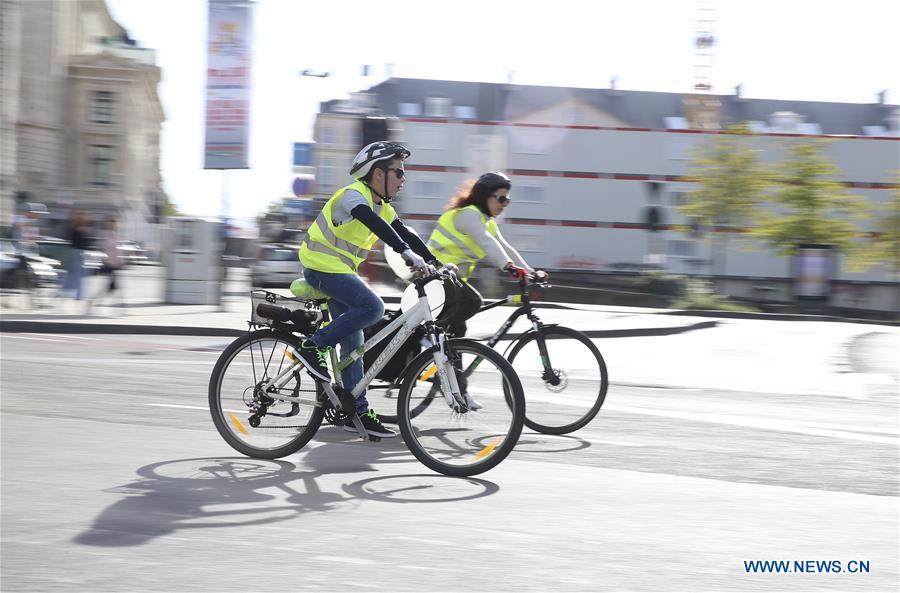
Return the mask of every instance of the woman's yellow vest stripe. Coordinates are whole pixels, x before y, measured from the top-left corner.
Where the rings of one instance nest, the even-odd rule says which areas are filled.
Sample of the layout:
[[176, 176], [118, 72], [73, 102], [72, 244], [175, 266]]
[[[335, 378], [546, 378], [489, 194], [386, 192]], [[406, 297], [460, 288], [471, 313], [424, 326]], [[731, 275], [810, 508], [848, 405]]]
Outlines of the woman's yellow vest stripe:
[[495, 237], [498, 233], [496, 221], [488, 217], [475, 205], [470, 205], [463, 208], [452, 209], [441, 215], [429, 239], [428, 248], [443, 264], [452, 263], [460, 267], [469, 266], [464, 273], [464, 279], [468, 278], [474, 270], [478, 262], [485, 257], [486, 253], [471, 237], [459, 231], [455, 225], [456, 216], [465, 209], [472, 209], [478, 213], [488, 233]]
[[365, 197], [370, 207], [384, 220], [389, 224], [396, 219], [396, 213], [391, 205], [383, 201], [379, 208], [375, 205], [370, 188], [360, 180], [340, 189], [329, 199], [316, 219], [311, 225], [300, 247], [299, 258], [305, 268], [330, 273], [347, 273], [356, 274], [359, 266], [366, 258], [370, 249], [378, 239], [377, 235], [361, 222], [355, 219], [342, 225], [335, 225], [332, 214], [335, 206], [347, 190], [356, 190]]

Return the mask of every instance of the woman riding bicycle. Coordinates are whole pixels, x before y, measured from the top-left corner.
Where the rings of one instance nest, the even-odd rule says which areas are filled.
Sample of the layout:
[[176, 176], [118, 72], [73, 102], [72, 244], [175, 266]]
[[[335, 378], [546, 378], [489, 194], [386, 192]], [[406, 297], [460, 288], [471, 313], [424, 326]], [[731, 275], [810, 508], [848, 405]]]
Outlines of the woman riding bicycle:
[[[363, 329], [382, 319], [384, 303], [358, 274], [358, 268], [378, 238], [401, 255], [412, 269], [434, 273], [435, 258], [418, 235], [400, 220], [390, 203], [403, 186], [405, 172], [402, 164], [410, 155], [410, 151], [400, 144], [385, 141], [369, 144], [356, 155], [349, 173], [357, 181], [338, 190], [328, 201], [310, 228], [300, 247], [299, 258], [304, 267], [304, 275], [309, 284], [331, 297], [330, 307], [333, 317], [331, 323], [322, 327], [300, 345], [299, 354], [310, 373], [319, 380], [331, 382], [326, 365], [328, 349], [340, 344], [343, 358], [364, 344]], [[357, 411], [368, 433], [380, 437], [395, 437], [396, 433], [384, 427], [374, 410], [370, 410], [364, 391], [357, 400]], [[362, 379], [364, 362], [362, 357], [341, 372], [344, 386], [351, 390]], [[353, 433], [355, 428], [350, 424], [344, 428]]]
[[482, 295], [466, 281], [481, 260], [487, 256], [501, 269], [517, 279], [527, 279], [529, 275], [548, 277], [546, 272], [534, 270], [516, 250], [503, 238], [495, 219], [509, 206], [511, 182], [507, 176], [498, 172], [489, 172], [480, 176], [468, 189], [464, 188], [450, 200], [448, 209], [438, 220], [428, 242], [428, 247], [443, 264], [454, 264], [459, 267], [462, 284], [461, 288], [445, 282], [447, 304], [439, 319], [445, 324], [448, 332], [458, 337], [464, 336], [467, 330], [466, 321], [478, 312], [482, 305]]

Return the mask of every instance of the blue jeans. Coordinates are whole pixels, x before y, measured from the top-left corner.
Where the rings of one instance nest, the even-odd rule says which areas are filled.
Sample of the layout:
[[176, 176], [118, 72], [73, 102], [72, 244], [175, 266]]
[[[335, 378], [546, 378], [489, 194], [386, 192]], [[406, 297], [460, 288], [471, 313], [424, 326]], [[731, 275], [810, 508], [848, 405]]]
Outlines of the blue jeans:
[[84, 268], [83, 259], [83, 251], [76, 248], [69, 248], [69, 258], [67, 273], [65, 280], [64, 289], [73, 291], [76, 300], [82, 300]]
[[[319, 348], [340, 346], [340, 358], [344, 358], [364, 343], [363, 329], [372, 325], [382, 318], [384, 311], [384, 303], [364, 281], [357, 274], [337, 274], [305, 269], [304, 274], [306, 280], [314, 287], [329, 295], [331, 299], [329, 306], [332, 317], [331, 323], [319, 329], [311, 338]], [[360, 358], [342, 371], [341, 376], [345, 388], [352, 390], [364, 376], [364, 360]], [[357, 412], [361, 414], [368, 410], [368, 403], [364, 390], [357, 401]]]

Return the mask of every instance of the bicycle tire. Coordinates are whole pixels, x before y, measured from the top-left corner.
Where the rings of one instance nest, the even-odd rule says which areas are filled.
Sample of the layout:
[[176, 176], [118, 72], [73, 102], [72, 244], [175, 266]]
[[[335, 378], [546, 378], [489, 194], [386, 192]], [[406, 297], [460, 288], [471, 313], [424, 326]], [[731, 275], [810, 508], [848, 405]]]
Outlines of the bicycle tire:
[[[530, 429], [540, 433], [558, 435], [567, 434], [584, 427], [596, 417], [604, 403], [608, 387], [608, 372], [602, 355], [591, 339], [581, 332], [567, 327], [553, 325], [551, 326], [542, 326], [539, 331], [544, 335], [545, 343], [559, 343], [559, 340], [575, 340], [584, 346], [596, 362], [599, 379], [596, 396], [587, 395], [592, 404], [581, 406], [588, 410], [573, 421], [557, 424], [538, 418], [542, 407], [534, 405], [534, 396], [523, 423]], [[523, 386], [533, 389], [532, 381], [524, 380], [522, 369], [516, 367], [515, 361], [525, 347], [538, 339], [538, 333], [530, 332], [518, 337], [507, 358], [523, 381]], [[561, 357], [558, 355], [551, 360], [551, 365], [556, 365]], [[572, 349], [564, 347], [560, 350], [567, 352]], [[577, 357], [563, 357], [570, 361]], [[586, 352], [583, 358], [588, 357]]]
[[[416, 357], [405, 370], [398, 398], [399, 426], [406, 445], [417, 459], [431, 470], [449, 476], [472, 476], [490, 470], [506, 458], [516, 445], [522, 430], [525, 416], [525, 400], [520, 382], [511, 365], [503, 356], [491, 348], [473, 340], [461, 338], [447, 340], [444, 347], [447, 354], [479, 358], [493, 367], [489, 372], [484, 369], [477, 375], [473, 373], [467, 379], [469, 393], [488, 400], [481, 409], [458, 413], [448, 408], [442, 394], [420, 376], [434, 364], [434, 349], [427, 350]], [[475, 379], [487, 381], [484, 385], [492, 387], [476, 392], [473, 383]], [[417, 401], [415, 397], [423, 397], [430, 405]], [[423, 391], [413, 393], [418, 386]]]
[[[271, 350], [274, 354], [278, 344], [285, 344], [295, 349], [299, 348], [299, 339], [291, 334], [270, 329], [262, 329], [245, 334], [234, 341], [224, 350], [217, 361], [210, 378], [209, 389], [209, 407], [213, 422], [220, 435], [232, 448], [249, 457], [264, 459], [275, 459], [292, 454], [305, 446], [318, 430], [324, 417], [324, 411], [322, 405], [306, 406], [310, 415], [303, 426], [285, 426], [284, 429], [288, 435], [286, 442], [278, 446], [267, 447], [257, 446], [235, 433], [232, 426], [241, 434], [250, 435], [259, 430], [277, 430], [278, 426], [265, 426], [253, 427], [248, 420], [246, 424], [237, 416], [242, 411], [226, 409], [223, 405], [222, 384], [228, 370], [238, 355], [250, 346], [251, 365], [253, 369], [253, 378], [250, 386], [256, 398], [256, 386], [268, 372], [267, 365], [272, 364], [270, 355], [268, 363], [264, 360], [266, 351]], [[324, 398], [322, 386], [303, 372], [293, 379], [297, 384], [304, 379], [313, 384], [316, 401], [321, 402]], [[260, 374], [257, 378], [255, 354], [252, 349], [255, 343], [260, 343], [261, 363]], [[266, 341], [273, 342], [275, 347], [263, 349], [262, 345]], [[277, 417], [263, 415], [261, 421], [270, 418]], [[262, 439], [267, 437], [266, 433], [257, 433]], [[246, 398], [242, 395], [243, 404], [247, 405]], [[234, 400], [237, 394], [231, 394]]]

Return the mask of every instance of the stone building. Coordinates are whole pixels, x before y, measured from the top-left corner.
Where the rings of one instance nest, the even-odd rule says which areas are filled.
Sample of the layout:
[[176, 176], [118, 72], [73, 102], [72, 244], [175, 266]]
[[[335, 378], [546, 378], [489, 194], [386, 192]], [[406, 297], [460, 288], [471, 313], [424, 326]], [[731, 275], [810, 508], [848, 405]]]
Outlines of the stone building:
[[148, 221], [155, 207], [163, 197], [159, 167], [159, 135], [164, 116], [157, 91], [160, 75], [153, 50], [141, 48], [111, 16], [103, 0], [0, 0], [0, 107], [2, 138], [0, 161], [0, 226], [9, 226], [17, 209], [25, 202], [40, 202], [51, 212], [43, 222], [43, 234], [59, 233], [73, 208], [86, 208], [95, 222], [110, 215], [119, 217], [123, 236], [141, 241], [152, 234]]

